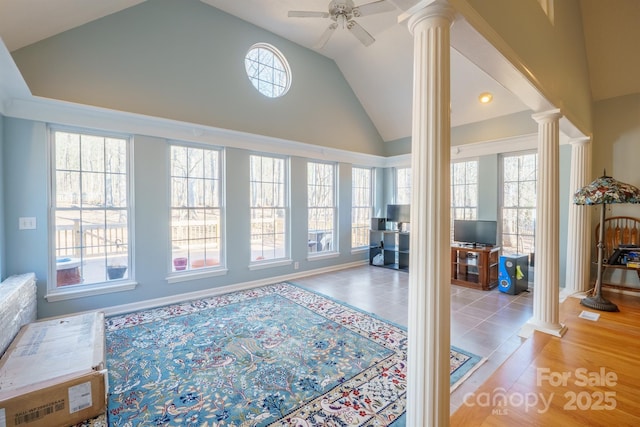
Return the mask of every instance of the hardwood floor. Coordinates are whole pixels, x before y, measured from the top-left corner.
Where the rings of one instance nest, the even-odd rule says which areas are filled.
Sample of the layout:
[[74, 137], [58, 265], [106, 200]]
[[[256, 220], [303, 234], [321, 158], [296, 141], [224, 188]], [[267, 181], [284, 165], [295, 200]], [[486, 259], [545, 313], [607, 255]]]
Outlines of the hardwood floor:
[[[606, 297], [618, 305], [621, 311], [617, 313], [602, 312], [582, 307], [577, 298], [569, 298], [561, 305], [560, 320], [567, 325], [568, 331], [561, 339], [537, 332], [519, 348], [472, 394], [466, 396], [464, 402], [452, 416], [450, 426], [640, 426], [640, 297], [605, 292]], [[599, 320], [593, 321], [578, 317], [583, 310], [600, 314]]]
[[[569, 298], [561, 304], [560, 319], [569, 328], [563, 339], [536, 332], [528, 341], [516, 336], [520, 328], [532, 315], [533, 292], [512, 296], [493, 291], [478, 291], [451, 285], [451, 328], [452, 344], [486, 357], [487, 361], [451, 395], [451, 426], [563, 426], [640, 426], [640, 295], [632, 296], [605, 291], [606, 296], [620, 307], [620, 313], [601, 312], [583, 307], [577, 298]], [[367, 266], [297, 279], [295, 283], [343, 301], [397, 323], [406, 326], [408, 301], [408, 273]], [[578, 317], [583, 310], [599, 313], [600, 317], [596, 322]], [[566, 384], [562, 384], [562, 375], [566, 376]]]

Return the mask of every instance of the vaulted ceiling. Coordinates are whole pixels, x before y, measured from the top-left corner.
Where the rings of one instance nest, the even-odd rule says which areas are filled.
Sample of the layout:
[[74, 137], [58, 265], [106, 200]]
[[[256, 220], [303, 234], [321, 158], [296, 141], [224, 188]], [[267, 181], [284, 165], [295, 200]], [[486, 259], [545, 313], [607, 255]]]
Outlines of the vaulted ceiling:
[[[291, 18], [287, 16], [289, 10], [327, 11], [329, 0], [201, 0], [201, 1], [333, 59], [340, 69], [384, 140], [390, 141], [409, 136], [411, 127], [411, 105], [413, 42], [405, 23], [398, 23], [398, 16], [418, 0], [385, 0], [394, 6], [391, 11], [361, 17], [356, 19], [377, 41], [366, 48], [346, 29], [338, 28], [324, 47], [319, 49], [314, 46], [331, 21], [325, 18]], [[640, 93], [640, 56], [637, 44], [640, 38], [640, 1], [634, 0], [581, 0], [582, 14], [593, 100], [599, 100], [631, 93]], [[146, 0], [0, 0], [0, 36], [9, 50], [12, 51], [88, 22], [133, 6]], [[459, 53], [452, 49], [451, 83], [452, 126], [467, 124], [526, 110], [527, 106]], [[494, 94], [494, 101], [488, 105], [478, 103], [478, 94], [489, 91]], [[356, 6], [370, 2], [364, 0], [354, 2]]]

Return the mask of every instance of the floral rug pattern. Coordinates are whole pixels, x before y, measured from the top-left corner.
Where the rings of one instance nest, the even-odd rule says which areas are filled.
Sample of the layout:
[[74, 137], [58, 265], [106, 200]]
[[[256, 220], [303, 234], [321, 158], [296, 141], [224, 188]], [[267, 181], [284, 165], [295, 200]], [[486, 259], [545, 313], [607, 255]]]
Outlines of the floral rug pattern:
[[[110, 388], [107, 417], [109, 426], [342, 426], [375, 426], [404, 425], [403, 415], [405, 411], [407, 334], [405, 329], [328, 298], [287, 283], [279, 284], [108, 318], [106, 322], [107, 363]], [[452, 383], [478, 361], [479, 357], [455, 348], [451, 352]]]

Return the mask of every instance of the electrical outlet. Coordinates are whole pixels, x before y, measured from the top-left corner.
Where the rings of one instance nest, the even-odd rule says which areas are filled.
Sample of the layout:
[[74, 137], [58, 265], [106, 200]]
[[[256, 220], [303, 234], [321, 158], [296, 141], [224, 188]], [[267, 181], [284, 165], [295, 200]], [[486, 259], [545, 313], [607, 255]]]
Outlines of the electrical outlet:
[[34, 217], [20, 217], [19, 220], [19, 230], [25, 230], [36, 229], [36, 218]]
[[295, 270], [299, 269], [299, 262], [294, 262], [294, 268]]

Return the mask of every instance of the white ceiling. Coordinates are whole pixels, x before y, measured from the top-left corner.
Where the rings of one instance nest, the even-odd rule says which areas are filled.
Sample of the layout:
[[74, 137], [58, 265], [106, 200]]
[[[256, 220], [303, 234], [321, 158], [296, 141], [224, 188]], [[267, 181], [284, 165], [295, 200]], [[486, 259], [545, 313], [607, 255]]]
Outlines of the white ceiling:
[[[377, 41], [366, 48], [346, 29], [337, 29], [326, 46], [317, 52], [334, 60], [385, 141], [390, 141], [409, 136], [411, 131], [411, 118], [413, 41], [405, 23], [397, 23], [398, 16], [418, 0], [387, 0], [397, 8], [393, 11], [356, 19]], [[0, 35], [10, 52], [56, 34], [135, 5], [146, 0], [0, 0]], [[452, 126], [476, 122], [526, 110], [527, 106], [459, 53], [451, 49], [451, 84]], [[202, 0], [203, 2], [311, 49], [332, 20], [319, 18], [287, 18], [287, 11], [294, 10], [327, 11], [328, 0]], [[604, 7], [597, 5], [601, 0], [582, 0], [587, 39], [608, 35], [597, 30], [598, 21], [593, 19], [599, 13], [616, 14], [618, 19], [624, 19], [625, 9], [620, 11], [610, 5]], [[635, 72], [630, 78], [618, 80], [618, 92], [633, 91], [640, 82]], [[493, 92], [494, 100], [490, 105], [481, 105], [477, 100], [479, 94], [486, 91]], [[640, 11], [640, 0], [615, 0], [636, 11]], [[608, 97], [607, 87], [601, 88], [592, 75], [592, 87], [598, 86], [598, 100]], [[595, 53], [587, 48], [590, 67], [597, 67], [599, 51]], [[637, 39], [629, 41], [631, 49], [637, 53]], [[356, 6], [367, 3], [371, 0], [355, 0]], [[637, 21], [632, 27], [639, 31]], [[605, 74], [598, 82], [607, 78]]]
[[[411, 131], [412, 78], [413, 66], [413, 40], [405, 23], [398, 24], [398, 16], [404, 11], [398, 8], [391, 12], [362, 17], [356, 19], [377, 41], [366, 48], [346, 29], [337, 29], [325, 47], [319, 50], [313, 48], [318, 39], [332, 21], [327, 18], [291, 18], [287, 16], [289, 10], [328, 11], [329, 0], [244, 0], [240, 2], [231, 0], [200, 0], [208, 4], [313, 50], [334, 60], [350, 85], [384, 140], [389, 141], [409, 136]], [[480, 121], [528, 109], [523, 103], [452, 48], [451, 63], [451, 82], [452, 126]], [[481, 92], [493, 92], [494, 100], [490, 105], [481, 105], [477, 100]], [[417, 0], [386, 0], [405, 9], [417, 3]], [[367, 0], [353, 2], [358, 6], [370, 2]]]

